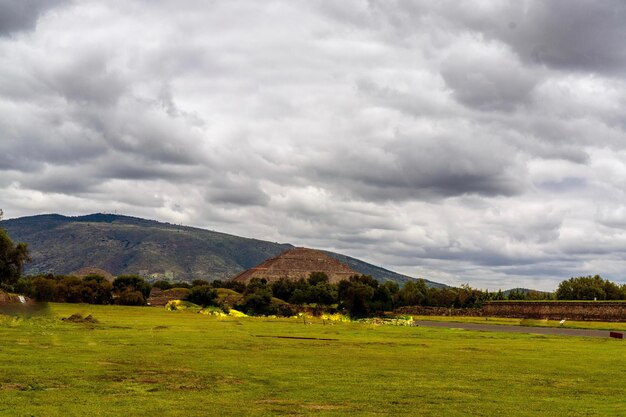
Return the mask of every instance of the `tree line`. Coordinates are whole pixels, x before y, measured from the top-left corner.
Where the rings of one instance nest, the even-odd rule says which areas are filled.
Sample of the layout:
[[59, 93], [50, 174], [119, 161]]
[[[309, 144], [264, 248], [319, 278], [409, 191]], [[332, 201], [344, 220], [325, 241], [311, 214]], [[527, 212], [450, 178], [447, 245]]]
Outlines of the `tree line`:
[[23, 294], [38, 301], [47, 302], [87, 303], [94, 304], [113, 304], [141, 306], [146, 305], [152, 286], [142, 278], [135, 275], [121, 275], [111, 282], [97, 274], [91, 274], [82, 278], [73, 276], [46, 274], [21, 278], [13, 285], [13, 290], [18, 293]]
[[[112, 283], [96, 273], [82, 277], [48, 274], [22, 277], [4, 287], [14, 292], [26, 295], [38, 301], [102, 304], [145, 305], [153, 287], [163, 290], [174, 288], [189, 288], [187, 300], [203, 306], [219, 305], [216, 289], [225, 288], [241, 293], [243, 298], [232, 307], [252, 315], [288, 315], [294, 312], [294, 306], [312, 308], [320, 312], [330, 310], [344, 312], [356, 317], [363, 317], [392, 310], [398, 307], [415, 305], [456, 308], [475, 308], [490, 300], [529, 298], [532, 294], [510, 293], [508, 298], [501, 292], [484, 291], [465, 286], [458, 288], [449, 287], [439, 288], [428, 287], [423, 280], [408, 281], [401, 287], [395, 282], [380, 283], [369, 275], [356, 275], [338, 283], [330, 283], [327, 275], [321, 272], [313, 272], [309, 277], [294, 281], [285, 278], [270, 283], [263, 279], [253, 279], [247, 285], [241, 282], [196, 280], [190, 283], [158, 281], [151, 284], [137, 275], [120, 275]], [[275, 298], [285, 302], [277, 303]]]
[[626, 284], [620, 285], [602, 278], [598, 275], [593, 276], [587, 276], [575, 277], [562, 281], [557, 288], [555, 295], [557, 300], [626, 300]]
[[[245, 295], [265, 296], [265, 300], [270, 296], [283, 300], [291, 305], [300, 306], [308, 306], [319, 311], [336, 311], [346, 313], [353, 317], [365, 317], [381, 314], [403, 306], [425, 306], [455, 308], [480, 308], [484, 302], [492, 300], [505, 300], [509, 298], [502, 291], [494, 292], [477, 289], [464, 285], [458, 288], [450, 287], [435, 288], [427, 286], [424, 280], [408, 281], [402, 286], [392, 281], [381, 283], [371, 276], [365, 275], [356, 275], [335, 284], [330, 282], [325, 273], [315, 271], [308, 278], [295, 281], [285, 278], [269, 283], [262, 279], [254, 279], [244, 288], [243, 284], [237, 283]], [[548, 293], [531, 292], [521, 293], [512, 292], [508, 294], [518, 299], [542, 299], [549, 297]]]
[[[241, 282], [196, 280], [191, 283], [158, 281], [152, 284], [137, 275], [120, 275], [112, 283], [97, 274], [88, 275], [82, 278], [71, 276], [50, 274], [22, 277], [10, 285], [3, 281], [4, 288], [30, 297], [39, 301], [100, 304], [145, 305], [153, 287], [163, 290], [174, 288], [189, 288], [187, 300], [203, 306], [219, 305], [216, 289], [227, 288], [242, 294], [242, 300], [232, 307], [251, 315], [290, 315], [296, 311], [295, 307], [305, 307], [319, 311], [334, 311], [343, 312], [355, 317], [367, 317], [405, 306], [421, 306], [455, 308], [480, 308], [486, 301], [509, 300], [626, 300], [626, 285], [619, 285], [597, 276], [577, 277], [561, 282], [555, 294], [529, 291], [492, 292], [473, 288], [469, 286], [436, 288], [427, 286], [423, 280], [408, 281], [402, 286], [390, 281], [382, 283], [368, 275], [356, 275], [337, 283], [330, 283], [325, 273], [315, 272], [308, 277], [295, 281], [285, 278], [272, 282], [257, 278], [250, 281], [247, 285]], [[278, 304], [275, 299], [284, 300]]]

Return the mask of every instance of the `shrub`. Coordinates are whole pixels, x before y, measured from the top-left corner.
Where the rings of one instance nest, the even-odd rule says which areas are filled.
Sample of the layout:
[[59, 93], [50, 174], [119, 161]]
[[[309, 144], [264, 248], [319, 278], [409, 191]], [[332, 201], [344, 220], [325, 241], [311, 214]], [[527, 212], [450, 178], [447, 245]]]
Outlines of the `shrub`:
[[288, 304], [278, 304], [275, 309], [277, 315], [285, 317], [291, 317], [296, 315], [297, 313], [296, 309], [292, 306]]
[[112, 299], [112, 284], [107, 281], [104, 277], [97, 275], [88, 275], [83, 280], [83, 302], [95, 304], [109, 304]]
[[235, 281], [227, 281], [223, 283], [223, 288], [231, 289], [232, 290], [240, 293], [244, 293], [246, 290], [246, 284], [241, 282]]
[[142, 292], [135, 290], [131, 288], [127, 288], [121, 292], [115, 300], [115, 303], [120, 305], [135, 306], [141, 306], [146, 305], [146, 300]]
[[122, 275], [113, 280], [113, 291], [119, 294], [123, 293], [125, 290], [129, 289], [140, 292], [146, 299], [149, 295], [151, 290], [151, 286], [142, 278], [136, 275]]
[[249, 315], [271, 315], [276, 313], [274, 306], [272, 304], [272, 290], [267, 284], [267, 280], [252, 279], [246, 288], [243, 300], [235, 306], [237, 310], [240, 310]]
[[626, 298], [626, 294], [625, 287], [621, 287], [615, 283], [605, 280], [598, 275], [592, 276], [575, 277], [565, 281], [561, 282], [556, 292], [556, 298], [562, 300], [617, 300]]
[[329, 278], [327, 274], [323, 272], [311, 272], [307, 280], [308, 284], [312, 286], [314, 286], [320, 283], [327, 283], [329, 282]]
[[186, 298], [186, 300], [198, 305], [205, 307], [210, 306], [218, 306], [217, 297], [217, 291], [209, 285], [202, 285], [200, 286], [196, 286], [192, 288]]
[[155, 282], [152, 285], [153, 288], [157, 288], [163, 290], [167, 290], [173, 288], [173, 286], [170, 282], [163, 280], [159, 280]]
[[33, 279], [32, 284], [32, 291], [33, 291], [30, 295], [38, 301], [53, 301], [55, 296], [56, 284], [56, 280], [48, 277], [41, 276]]
[[238, 304], [236, 305], [236, 309], [242, 311], [248, 315], [271, 315], [277, 312], [272, 304], [271, 295], [269, 292], [263, 293], [259, 292], [249, 294]]
[[189, 289], [192, 287], [189, 283], [180, 281], [175, 282], [171, 283], [171, 287], [169, 288], [184, 288]]

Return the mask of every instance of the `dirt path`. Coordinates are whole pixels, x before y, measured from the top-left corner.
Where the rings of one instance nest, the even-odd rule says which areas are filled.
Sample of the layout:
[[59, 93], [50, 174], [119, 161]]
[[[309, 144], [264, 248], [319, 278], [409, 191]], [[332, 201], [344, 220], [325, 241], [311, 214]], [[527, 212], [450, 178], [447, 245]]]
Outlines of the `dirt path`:
[[[507, 332], [514, 333], [525, 333], [549, 335], [588, 337], [609, 337], [609, 330], [577, 329], [541, 327], [532, 327], [509, 325], [498, 325], [467, 323], [449, 322], [429, 321], [415, 321], [419, 326], [430, 327], [455, 328], [459, 329], [481, 331]], [[620, 331], [619, 333], [625, 333]]]

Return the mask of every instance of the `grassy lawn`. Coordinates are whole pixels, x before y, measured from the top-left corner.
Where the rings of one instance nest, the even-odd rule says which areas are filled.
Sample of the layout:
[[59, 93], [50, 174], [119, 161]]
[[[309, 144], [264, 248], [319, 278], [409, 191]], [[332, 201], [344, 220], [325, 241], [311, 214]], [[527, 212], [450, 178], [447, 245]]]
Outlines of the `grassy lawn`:
[[540, 320], [512, 318], [486, 317], [445, 316], [412, 316], [414, 320], [435, 321], [466, 323], [488, 324], [501, 325], [512, 325], [538, 327], [557, 327], [583, 329], [626, 331], [626, 323], [622, 322], [604, 322], [582, 321], [566, 321], [562, 326], [559, 320]]
[[[616, 340], [498, 333], [414, 327], [379, 326], [348, 323], [331, 325], [318, 322], [308, 325], [296, 319], [219, 318], [186, 312], [171, 312], [158, 308], [152, 308], [51, 304], [49, 316], [20, 319], [0, 316], [0, 415], [7, 416], [305, 416], [375, 416], [398, 415], [423, 416], [626, 416], [626, 343]], [[99, 324], [70, 323], [59, 320], [74, 313], [93, 314]], [[301, 337], [293, 340], [276, 336]]]

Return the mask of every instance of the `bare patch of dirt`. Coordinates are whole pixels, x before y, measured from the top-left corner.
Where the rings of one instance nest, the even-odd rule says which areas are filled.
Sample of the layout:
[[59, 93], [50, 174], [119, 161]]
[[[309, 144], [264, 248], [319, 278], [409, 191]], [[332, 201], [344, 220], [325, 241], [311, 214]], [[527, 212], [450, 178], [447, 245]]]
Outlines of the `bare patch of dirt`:
[[341, 408], [341, 407], [335, 405], [325, 404], [303, 404], [302, 407], [306, 409], [315, 410], [335, 410]]
[[128, 365], [128, 363], [122, 362], [104, 361], [95, 362], [100, 365], [119, 366], [123, 366]]
[[8, 383], [4, 384], [0, 384], [0, 391], [23, 391], [27, 390], [27, 386], [23, 384], [13, 383]]
[[260, 404], [291, 404], [292, 402], [288, 400], [282, 399], [262, 399], [264, 400], [259, 400], [255, 401], [255, 403]]
[[231, 377], [222, 377], [217, 379], [216, 378], [216, 383], [220, 384], [229, 385], [242, 385], [246, 382], [242, 380], [237, 378]]
[[264, 338], [273, 338], [286, 339], [305, 340], [309, 340], [330, 341], [337, 341], [340, 339], [334, 338], [322, 338], [314, 337], [294, 336], [272, 335], [254, 335], [255, 337]]
[[88, 316], [84, 317], [79, 313], [75, 313], [68, 317], [60, 319], [65, 322], [77, 323], [96, 324], [100, 322], [90, 314]]

